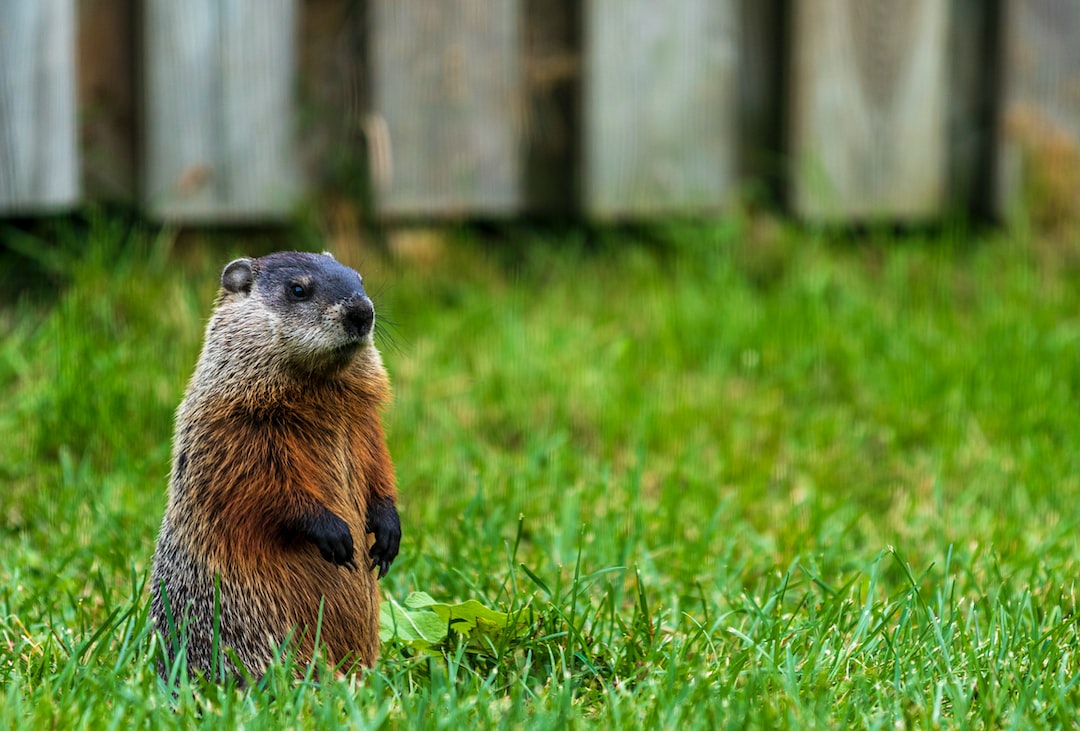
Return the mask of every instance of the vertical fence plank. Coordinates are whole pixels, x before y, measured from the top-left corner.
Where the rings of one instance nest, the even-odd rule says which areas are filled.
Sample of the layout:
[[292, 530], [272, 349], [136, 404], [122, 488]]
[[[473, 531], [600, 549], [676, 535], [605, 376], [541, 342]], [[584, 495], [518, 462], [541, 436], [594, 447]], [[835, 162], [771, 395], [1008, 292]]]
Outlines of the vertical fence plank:
[[520, 138], [522, 103], [520, 0], [373, 0], [371, 37], [373, 46], [372, 117], [368, 131], [381, 214], [393, 216], [438, 215], [504, 215], [516, 213], [522, 206], [522, 154]]
[[75, 13], [73, 0], [1, 0], [0, 5], [0, 212], [40, 212], [74, 205], [79, 197], [74, 68]]
[[798, 0], [795, 5], [792, 69], [792, 147], [796, 168], [792, 183], [794, 208], [801, 217], [820, 220], [889, 218], [896, 219], [923, 218], [941, 214], [945, 201], [947, 168], [946, 67], [948, 4], [939, 0]]
[[1080, 4], [1055, 0], [1010, 0], [1007, 7], [1005, 70], [1006, 84], [1002, 151], [1006, 164], [999, 191], [998, 208], [1003, 214], [1024, 203], [1028, 213], [1040, 223], [1054, 223], [1067, 218], [1076, 219], [1080, 210]]
[[149, 0], [145, 5], [146, 123], [145, 197], [151, 214], [166, 219], [218, 221], [282, 217], [290, 212], [299, 188], [293, 145], [296, 1], [292, 0]]
[[585, 5], [584, 133], [584, 208], [591, 214], [603, 217], [702, 212], [719, 209], [728, 201], [736, 173], [737, 41], [738, 7], [732, 0], [686, 0], [676, 3], [657, 3], [650, 0], [590, 0]]

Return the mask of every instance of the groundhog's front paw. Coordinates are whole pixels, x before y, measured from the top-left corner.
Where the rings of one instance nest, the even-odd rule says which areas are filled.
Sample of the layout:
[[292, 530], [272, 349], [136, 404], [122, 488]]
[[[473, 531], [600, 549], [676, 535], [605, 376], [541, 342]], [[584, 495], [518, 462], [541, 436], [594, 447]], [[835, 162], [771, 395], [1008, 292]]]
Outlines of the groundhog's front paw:
[[354, 548], [353, 539], [348, 524], [338, 516], [329, 510], [325, 510], [308, 525], [306, 532], [306, 537], [315, 544], [324, 559], [336, 565], [357, 568], [354, 559]]
[[384, 500], [368, 506], [367, 527], [367, 532], [374, 534], [375, 540], [369, 552], [372, 560], [372, 568], [379, 567], [378, 577], [382, 578], [388, 571], [391, 564], [398, 554], [401, 537], [401, 529], [399, 516], [395, 506], [391, 500]]

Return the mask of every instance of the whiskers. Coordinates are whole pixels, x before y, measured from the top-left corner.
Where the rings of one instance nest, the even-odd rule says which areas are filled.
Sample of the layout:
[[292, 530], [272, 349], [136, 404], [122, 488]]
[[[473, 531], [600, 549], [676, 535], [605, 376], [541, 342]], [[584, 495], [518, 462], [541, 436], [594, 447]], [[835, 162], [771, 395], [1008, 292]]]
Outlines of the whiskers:
[[382, 351], [400, 355], [404, 353], [403, 343], [406, 341], [398, 323], [388, 318], [380, 312], [377, 316], [373, 335], [376, 346]]
[[373, 335], [375, 344], [381, 351], [400, 355], [404, 354], [404, 346], [408, 341], [404, 336], [399, 323], [386, 314], [393, 311], [384, 302], [384, 295], [390, 287], [390, 281], [383, 279], [376, 286], [375, 290], [369, 291], [369, 295], [375, 304], [376, 316], [376, 322]]

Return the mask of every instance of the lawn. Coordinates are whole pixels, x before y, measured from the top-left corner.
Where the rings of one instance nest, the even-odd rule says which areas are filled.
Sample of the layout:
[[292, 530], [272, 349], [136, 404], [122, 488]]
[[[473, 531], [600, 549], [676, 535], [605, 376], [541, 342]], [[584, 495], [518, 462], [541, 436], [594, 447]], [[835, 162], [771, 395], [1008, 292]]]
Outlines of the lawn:
[[388, 603], [420, 590], [441, 603], [476, 601], [511, 618], [505, 630], [480, 636], [454, 632], [431, 646], [392, 639], [374, 670], [358, 678], [290, 680], [288, 667], [276, 667], [260, 686], [246, 690], [195, 683], [170, 693], [156, 678], [157, 642], [148, 624], [148, 571], [165, 499], [172, 415], [195, 362], [221, 268], [232, 256], [282, 244], [319, 250], [321, 238], [307, 228], [266, 240], [218, 235], [184, 245], [170, 232], [98, 213], [26, 230], [0, 224], [0, 279], [8, 296], [0, 311], [0, 726], [23, 728], [317, 727], [488, 728], [1075, 728], [1080, 696], [1077, 578], [1080, 571], [1080, 239], [1068, 233], [969, 229], [959, 225], [906, 233], [821, 231], [744, 215], [720, 222], [616, 229], [502, 227], [399, 235], [393, 247], [339, 245], [336, 255], [361, 270], [380, 316], [379, 342], [397, 394], [385, 422], [398, 473], [404, 536], [401, 555], [381, 585]]

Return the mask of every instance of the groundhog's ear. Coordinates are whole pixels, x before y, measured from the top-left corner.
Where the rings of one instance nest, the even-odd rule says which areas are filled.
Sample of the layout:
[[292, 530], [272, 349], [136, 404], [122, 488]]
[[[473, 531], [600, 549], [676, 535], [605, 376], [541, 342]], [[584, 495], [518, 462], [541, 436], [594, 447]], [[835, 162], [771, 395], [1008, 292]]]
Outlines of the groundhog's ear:
[[233, 261], [228, 264], [222, 273], [221, 284], [225, 290], [235, 293], [250, 293], [254, 277], [252, 266], [252, 259], [242, 258]]

